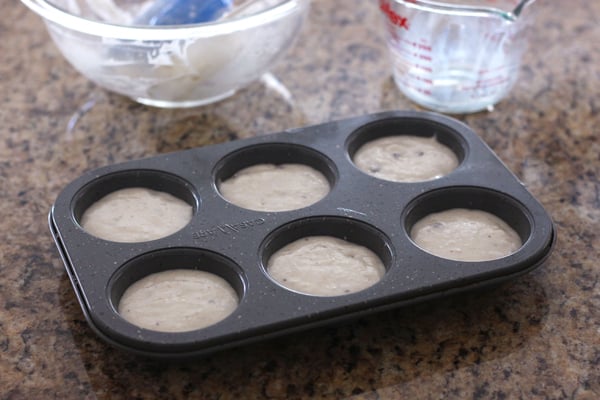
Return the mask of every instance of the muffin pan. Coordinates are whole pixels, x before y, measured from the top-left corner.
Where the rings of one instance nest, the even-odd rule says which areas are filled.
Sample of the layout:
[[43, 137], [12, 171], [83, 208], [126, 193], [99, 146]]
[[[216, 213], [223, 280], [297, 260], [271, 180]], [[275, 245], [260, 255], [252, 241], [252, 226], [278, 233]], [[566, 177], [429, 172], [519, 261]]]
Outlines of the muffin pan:
[[[300, 330], [479, 287], [512, 278], [541, 265], [550, 254], [555, 238], [554, 226], [545, 210], [477, 135], [465, 125], [453, 119], [433, 113], [396, 111], [369, 115], [112, 165], [88, 172], [68, 185], [59, 195], [49, 214], [50, 228], [87, 321], [100, 337], [116, 347], [147, 356], [162, 358], [181, 358], [199, 356], [218, 350]], [[130, 324], [117, 313], [118, 300], [128, 286], [143, 277], [170, 268], [201, 269], [221, 276], [237, 291], [240, 301], [236, 310], [224, 320], [202, 329], [177, 333], [153, 331]], [[267, 261], [274, 252], [296, 239], [314, 235], [330, 235], [367, 247], [377, 254], [385, 265], [386, 273], [378, 283], [360, 292], [334, 297], [319, 297], [294, 292], [277, 284], [266, 272]], [[125, 187], [145, 187], [170, 193], [193, 206], [192, 221], [181, 230], [164, 238], [140, 243], [118, 243], [97, 238], [85, 232], [78, 222], [86, 208], [109, 192]], [[518, 251], [501, 259], [477, 262], [454, 261], [434, 256], [416, 246], [408, 235], [413, 224], [425, 215], [451, 208], [476, 208], [495, 214], [516, 230], [524, 243]], [[303, 163], [321, 171], [331, 184], [330, 194], [318, 202], [302, 209], [280, 212], [263, 212], [244, 209], [227, 202], [218, 192], [218, 183], [243, 168], [258, 163]], [[351, 157], [362, 144], [379, 137], [397, 134], [435, 137], [455, 152], [460, 166], [444, 177], [423, 182], [401, 183], [375, 178], [357, 169]]]

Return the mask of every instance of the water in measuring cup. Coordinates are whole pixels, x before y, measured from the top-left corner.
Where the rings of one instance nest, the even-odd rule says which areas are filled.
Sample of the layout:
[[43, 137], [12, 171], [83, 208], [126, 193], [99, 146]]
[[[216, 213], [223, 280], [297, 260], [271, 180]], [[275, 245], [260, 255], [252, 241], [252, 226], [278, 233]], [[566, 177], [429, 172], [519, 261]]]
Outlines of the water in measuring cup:
[[489, 109], [504, 97], [516, 81], [516, 77], [508, 66], [501, 66], [491, 71], [476, 70], [464, 64], [460, 64], [435, 72], [428, 72], [419, 67], [412, 66], [407, 72], [394, 70], [394, 78], [401, 91], [411, 100], [428, 108], [442, 112], [453, 113], [463, 113]]

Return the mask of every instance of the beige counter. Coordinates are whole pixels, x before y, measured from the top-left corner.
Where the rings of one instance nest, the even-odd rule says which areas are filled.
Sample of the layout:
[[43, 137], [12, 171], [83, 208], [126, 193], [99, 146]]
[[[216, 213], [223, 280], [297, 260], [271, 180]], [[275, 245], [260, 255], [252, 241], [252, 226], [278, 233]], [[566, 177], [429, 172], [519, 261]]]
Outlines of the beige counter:
[[173, 111], [148, 108], [101, 90], [78, 74], [63, 59], [50, 40], [41, 21], [16, 0], [0, 3], [0, 284], [0, 399], [258, 398], [451, 399], [569, 398], [590, 400], [600, 398], [600, 34], [600, 1], [540, 1], [532, 52], [527, 55], [518, 86], [494, 111], [461, 116], [492, 148], [548, 210], [557, 225], [558, 239], [555, 250], [545, 266], [499, 287], [381, 313], [342, 326], [317, 329], [219, 353], [194, 362], [171, 364], [145, 360], [109, 347], [95, 336], [85, 321], [47, 227], [47, 212], [61, 188], [88, 169], [117, 162], [383, 110], [417, 108], [400, 94], [393, 84], [375, 1], [314, 0], [308, 23], [292, 52], [272, 71], [277, 80], [258, 82], [223, 102], [202, 108]]

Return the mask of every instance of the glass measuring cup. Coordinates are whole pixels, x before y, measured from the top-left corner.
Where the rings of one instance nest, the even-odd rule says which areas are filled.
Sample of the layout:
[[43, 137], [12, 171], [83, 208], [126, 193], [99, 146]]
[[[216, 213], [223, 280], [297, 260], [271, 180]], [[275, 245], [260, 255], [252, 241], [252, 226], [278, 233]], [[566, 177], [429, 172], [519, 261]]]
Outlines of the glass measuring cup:
[[532, 0], [458, 0], [454, 1], [404, 0], [379, 0], [379, 7], [384, 17], [386, 28], [386, 37], [391, 56], [394, 80], [402, 93], [417, 104], [436, 111], [448, 113], [466, 113], [490, 109], [510, 91], [517, 79], [522, 56], [527, 46], [527, 31], [532, 19], [531, 6]]

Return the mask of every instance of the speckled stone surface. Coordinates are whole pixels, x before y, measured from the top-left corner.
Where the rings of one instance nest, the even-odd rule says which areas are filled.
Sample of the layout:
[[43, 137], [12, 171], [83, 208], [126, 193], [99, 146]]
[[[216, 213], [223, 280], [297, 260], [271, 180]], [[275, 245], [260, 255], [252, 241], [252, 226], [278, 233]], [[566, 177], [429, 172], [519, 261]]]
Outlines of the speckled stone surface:
[[502, 286], [377, 314], [341, 326], [321, 328], [211, 355], [205, 359], [175, 364], [145, 360], [108, 347], [88, 328], [47, 227], [47, 212], [61, 188], [86, 170], [115, 162], [383, 110], [417, 108], [397, 91], [392, 80], [375, 1], [315, 0], [301, 38], [273, 72], [292, 97], [274, 85], [259, 81], [219, 104], [188, 110], [156, 110], [97, 88], [68, 65], [51, 42], [40, 19], [15, 0], [0, 2], [0, 318], [0, 399], [270, 398], [437, 399], [566, 399], [589, 400], [600, 398], [600, 237], [600, 1], [539, 1], [532, 51], [526, 55], [518, 86], [494, 111], [460, 116], [489, 144], [548, 210], [557, 225], [558, 239], [555, 250], [545, 266]]

